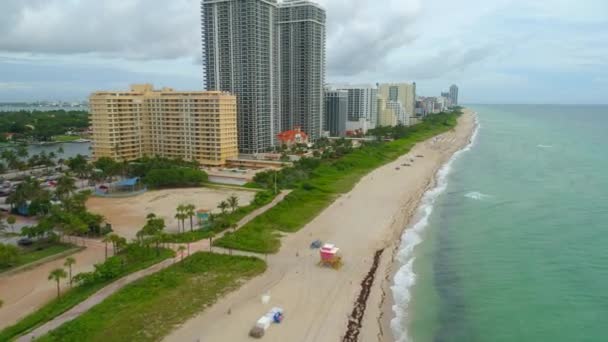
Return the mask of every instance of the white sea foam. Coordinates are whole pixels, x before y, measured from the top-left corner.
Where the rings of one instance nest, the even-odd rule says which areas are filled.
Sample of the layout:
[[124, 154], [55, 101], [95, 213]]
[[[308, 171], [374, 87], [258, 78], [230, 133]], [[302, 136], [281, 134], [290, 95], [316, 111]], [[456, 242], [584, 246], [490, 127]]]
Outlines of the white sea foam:
[[475, 191], [472, 192], [470, 192], [464, 195], [466, 197], [475, 200], [483, 200], [488, 198], [492, 196]]
[[553, 146], [551, 145], [546, 145], [541, 144], [537, 145], [538, 148], [542, 148], [546, 149], [549, 148], [553, 148]]
[[428, 221], [433, 211], [435, 201], [447, 188], [447, 177], [450, 173], [453, 162], [460, 157], [463, 153], [468, 151], [475, 145], [480, 127], [478, 119], [476, 117], [476, 127], [469, 144], [465, 147], [455, 153], [452, 157], [438, 172], [436, 176], [436, 186], [425, 193], [421, 201], [417, 214], [418, 220], [411, 228], [405, 230], [401, 238], [400, 248], [397, 254], [397, 261], [402, 265], [396, 273], [391, 288], [394, 300], [394, 304], [392, 308], [395, 316], [390, 323], [391, 329], [397, 342], [411, 341], [407, 331], [407, 322], [411, 297], [411, 290], [416, 281], [416, 274], [414, 273], [413, 266], [415, 260], [414, 253], [414, 249], [422, 240], [421, 233], [425, 230], [428, 225]]

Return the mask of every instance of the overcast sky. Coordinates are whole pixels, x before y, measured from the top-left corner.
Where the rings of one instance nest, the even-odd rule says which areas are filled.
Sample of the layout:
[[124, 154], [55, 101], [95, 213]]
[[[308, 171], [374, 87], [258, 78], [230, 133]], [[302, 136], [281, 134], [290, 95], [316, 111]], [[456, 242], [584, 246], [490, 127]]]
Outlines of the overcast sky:
[[[393, 81], [416, 81], [421, 95], [436, 95], [453, 83], [460, 85], [461, 100], [470, 103], [607, 103], [608, 83], [608, 0], [319, 0], [328, 13], [328, 58], [327, 83], [371, 83]], [[0, 0], [0, 101], [55, 100], [83, 100], [95, 89], [126, 89], [130, 83], [145, 82], [187, 90], [202, 89], [202, 69], [200, 61], [200, 0]]]

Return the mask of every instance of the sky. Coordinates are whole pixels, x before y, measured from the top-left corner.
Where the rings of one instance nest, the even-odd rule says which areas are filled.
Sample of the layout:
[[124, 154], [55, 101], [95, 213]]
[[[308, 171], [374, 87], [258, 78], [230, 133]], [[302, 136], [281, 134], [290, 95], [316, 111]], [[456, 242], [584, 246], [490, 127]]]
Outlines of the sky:
[[[608, 91], [608, 0], [317, 0], [327, 11], [327, 83], [372, 84], [386, 82], [417, 82], [418, 95], [431, 96], [438, 95], [452, 84], [458, 84], [462, 103], [512, 103], [605, 104]], [[200, 0], [1, 0], [0, 5], [0, 102], [47, 100], [83, 101], [94, 90], [127, 89], [130, 84], [143, 82], [185, 90], [202, 89], [202, 75], [200, 29]]]

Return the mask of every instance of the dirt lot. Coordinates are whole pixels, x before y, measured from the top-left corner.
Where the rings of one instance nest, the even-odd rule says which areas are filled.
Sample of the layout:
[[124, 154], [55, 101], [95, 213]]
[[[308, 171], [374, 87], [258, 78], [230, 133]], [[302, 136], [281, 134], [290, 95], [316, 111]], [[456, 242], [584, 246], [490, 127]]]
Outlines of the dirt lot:
[[[93, 197], [86, 203], [89, 210], [95, 213], [103, 215], [116, 233], [129, 239], [135, 238], [136, 233], [145, 223], [147, 214], [153, 213], [165, 219], [167, 232], [177, 232], [177, 222], [174, 218], [177, 206], [181, 204], [194, 204], [197, 210], [202, 209], [212, 210], [219, 213], [218, 204], [233, 194], [238, 197], [240, 206], [248, 205], [254, 198], [256, 192], [227, 189], [193, 188], [191, 189], [176, 189], [156, 191], [150, 191], [136, 197], [124, 198], [103, 198]], [[189, 230], [189, 219], [185, 225]]]

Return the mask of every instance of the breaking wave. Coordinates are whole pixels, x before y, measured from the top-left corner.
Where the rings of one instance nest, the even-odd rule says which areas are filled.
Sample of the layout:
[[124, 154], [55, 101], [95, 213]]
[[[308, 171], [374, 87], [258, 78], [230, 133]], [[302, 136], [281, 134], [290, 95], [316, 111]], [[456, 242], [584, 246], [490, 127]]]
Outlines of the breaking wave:
[[452, 164], [456, 160], [465, 152], [469, 151], [475, 145], [480, 127], [478, 119], [476, 117], [476, 127], [469, 144], [462, 149], [456, 152], [448, 162], [437, 172], [436, 179], [436, 186], [425, 193], [418, 209], [418, 221], [414, 223], [412, 227], [404, 231], [401, 238], [401, 243], [396, 257], [401, 266], [395, 275], [391, 289], [395, 303], [392, 307], [395, 316], [390, 323], [391, 329], [397, 342], [405, 342], [410, 340], [407, 329], [408, 310], [411, 298], [411, 291], [416, 281], [416, 275], [413, 269], [413, 265], [415, 260], [414, 253], [414, 249], [422, 240], [421, 233], [425, 230], [428, 225], [429, 219], [433, 211], [436, 199], [446, 190], [448, 182], [447, 177], [450, 173]]

